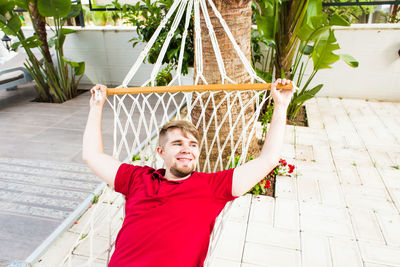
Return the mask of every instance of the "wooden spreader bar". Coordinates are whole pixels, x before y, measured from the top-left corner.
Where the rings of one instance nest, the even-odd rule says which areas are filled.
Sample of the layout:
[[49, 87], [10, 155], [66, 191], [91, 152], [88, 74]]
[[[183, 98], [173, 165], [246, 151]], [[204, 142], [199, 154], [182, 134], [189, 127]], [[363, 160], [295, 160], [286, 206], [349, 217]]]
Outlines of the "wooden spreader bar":
[[[146, 87], [139, 87], [117, 88], [107, 88], [107, 95], [137, 94], [142, 93], [146, 94], [151, 93], [162, 93], [169, 92], [173, 93], [178, 92], [188, 92], [221, 91], [230, 91], [237, 90], [241, 91], [250, 90], [254, 90], [258, 91], [271, 89], [271, 83], [258, 83], [254, 84], [219, 84], [197, 85], [166, 86]], [[277, 90], [292, 90], [292, 84], [283, 85], [278, 83]]]

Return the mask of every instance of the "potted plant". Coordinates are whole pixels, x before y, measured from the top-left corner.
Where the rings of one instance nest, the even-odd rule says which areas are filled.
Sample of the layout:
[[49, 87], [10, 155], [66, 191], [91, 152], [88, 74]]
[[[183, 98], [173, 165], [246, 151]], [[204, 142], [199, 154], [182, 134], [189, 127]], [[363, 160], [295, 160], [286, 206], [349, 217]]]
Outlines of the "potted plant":
[[[274, 73], [276, 78], [287, 78], [293, 80], [301, 90], [295, 93], [288, 108], [288, 120], [294, 120], [304, 102], [314, 97], [321, 89], [324, 84], [320, 84], [308, 90], [309, 84], [319, 70], [329, 68], [334, 63], [340, 59], [352, 67], [358, 67], [358, 62], [352, 56], [345, 54], [338, 55], [334, 53], [339, 48], [332, 25], [347, 26], [351, 25], [342, 16], [336, 13], [328, 16], [322, 12], [322, 0], [303, 1], [299, 0], [289, 1], [265, 0], [255, 0], [253, 5], [254, 19], [257, 25], [258, 33], [253, 32], [252, 59], [257, 74], [268, 82], [270, 82]], [[312, 62], [312, 72], [307, 80], [303, 81], [306, 71]], [[262, 49], [267, 50], [265, 54]]]
[[[21, 45], [27, 54], [29, 60], [25, 64], [25, 66], [35, 81], [36, 83], [35, 87], [38, 93], [37, 101], [61, 103], [78, 95], [77, 88], [85, 69], [85, 63], [72, 61], [64, 57], [63, 47], [66, 35], [76, 32], [71, 29], [67, 29], [63, 27], [64, 23], [70, 18], [77, 16], [80, 11], [80, 5], [71, 5], [71, 0], [52, 0], [50, 4], [48, 0], [7, 0], [0, 3], [0, 28], [5, 34], [15, 36], [20, 40], [11, 46], [16, 51]], [[15, 7], [23, 8], [29, 12], [35, 34], [26, 38], [21, 28], [22, 25], [19, 16], [13, 11]], [[54, 25], [51, 29], [55, 35], [47, 39], [46, 23], [46, 18], [53, 18]], [[32, 50], [38, 48], [43, 58], [43, 63], [38, 58]], [[56, 62], [53, 62], [52, 56], [50, 51], [50, 47], [54, 47]]]

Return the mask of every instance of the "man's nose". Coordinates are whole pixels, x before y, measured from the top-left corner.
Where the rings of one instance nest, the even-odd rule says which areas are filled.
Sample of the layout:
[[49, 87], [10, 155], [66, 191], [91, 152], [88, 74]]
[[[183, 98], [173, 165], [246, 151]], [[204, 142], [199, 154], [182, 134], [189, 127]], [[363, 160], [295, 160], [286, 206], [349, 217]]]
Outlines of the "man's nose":
[[183, 144], [181, 148], [181, 152], [184, 153], [190, 153], [190, 149], [189, 145]]

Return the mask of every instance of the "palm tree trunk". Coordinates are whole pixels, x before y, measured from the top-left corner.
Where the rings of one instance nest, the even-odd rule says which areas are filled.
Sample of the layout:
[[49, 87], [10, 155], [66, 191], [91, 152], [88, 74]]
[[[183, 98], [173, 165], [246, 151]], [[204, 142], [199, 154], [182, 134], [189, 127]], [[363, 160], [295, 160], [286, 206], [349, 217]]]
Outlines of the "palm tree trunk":
[[[251, 0], [215, 0], [214, 2], [217, 8], [226, 22], [239, 46], [246, 57], [250, 62], [251, 54], [251, 17], [252, 13], [251, 6]], [[238, 83], [250, 83], [250, 77], [246, 71], [232, 44], [219, 21], [213, 12], [210, 6], [208, 6], [209, 14], [221, 52], [227, 75], [234, 81]], [[209, 84], [216, 83], [221, 83], [221, 77], [206, 23], [202, 15], [201, 22], [201, 32], [203, 56], [203, 73], [205, 78]], [[209, 171], [207, 172], [223, 169], [220, 164], [214, 169], [219, 153], [216, 146], [211, 152], [210, 157], [210, 164], [207, 168], [203, 168], [206, 156], [206, 152], [203, 148], [200, 158], [200, 171]], [[212, 140], [215, 135], [218, 134], [220, 139], [220, 144], [224, 143], [230, 131], [229, 123], [225, 122], [219, 133], [215, 133], [215, 125], [213, 122], [211, 127], [207, 132], [207, 140]], [[219, 121], [227, 112], [231, 112], [234, 121], [242, 107], [238, 101], [229, 111], [226, 101], [219, 110], [217, 115]], [[201, 106], [195, 106], [191, 112], [192, 121], [196, 124], [203, 110]], [[256, 156], [259, 152], [258, 144], [256, 139], [253, 139], [248, 152], [252, 156]], [[222, 157], [224, 161], [222, 165], [225, 166], [228, 157], [231, 153], [230, 145], [222, 152]], [[206, 121], [209, 122], [214, 107], [210, 105], [206, 109]], [[251, 107], [246, 110], [246, 119], [254, 114], [254, 105], [250, 105]], [[221, 93], [214, 96], [215, 103], [220, 103], [225, 94]], [[242, 129], [239, 125], [235, 130], [235, 134], [234, 139], [237, 140]], [[241, 99], [245, 103], [251, 100], [252, 95], [251, 93]], [[201, 124], [198, 131], [203, 132], [204, 130]], [[241, 150], [234, 154], [239, 155]]]
[[50, 53], [47, 40], [46, 23], [45, 17], [41, 16], [38, 10], [37, 3], [38, 2], [29, 2], [29, 11], [31, 15], [33, 25], [36, 32], [39, 38], [42, 42], [42, 43], [41, 47], [44, 54], [44, 59], [52, 66], [54, 65], [53, 64]]
[[391, 14], [390, 23], [396, 23], [396, 19], [398, 8], [399, 5], [397, 4], [395, 4], [391, 6]]

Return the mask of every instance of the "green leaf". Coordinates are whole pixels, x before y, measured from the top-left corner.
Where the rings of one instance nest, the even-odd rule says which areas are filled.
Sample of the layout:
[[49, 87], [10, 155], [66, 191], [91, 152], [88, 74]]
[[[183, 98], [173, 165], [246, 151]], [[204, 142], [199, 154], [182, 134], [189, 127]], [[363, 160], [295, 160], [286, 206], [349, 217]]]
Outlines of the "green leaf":
[[19, 16], [15, 14], [12, 14], [11, 18], [8, 21], [7, 18], [5, 16], [1, 15], [0, 16], [0, 28], [5, 34], [9, 35], [16, 36], [18, 31], [21, 29], [21, 22]]
[[132, 162], [140, 160], [141, 158], [139, 154], [136, 154], [132, 156], [132, 161], [131, 159]]
[[313, 51], [313, 49], [314, 47], [310, 45], [306, 45], [303, 52], [304, 55], [310, 55]]
[[11, 47], [13, 51], [17, 51], [19, 47], [21, 44], [21, 42], [15, 42], [11, 44]]
[[302, 41], [308, 41], [308, 40], [311, 36], [315, 30], [316, 29], [312, 28], [309, 24], [304, 24], [300, 29], [298, 32], [298, 38]]
[[75, 68], [74, 67], [74, 71], [75, 75], [83, 75], [85, 71], [85, 62], [78, 62], [79, 66]]
[[15, 5], [13, 2], [9, 1], [5, 1], [4, 3], [0, 3], [0, 13], [1, 15], [5, 15], [6, 13], [10, 12], [14, 9]]
[[329, 24], [329, 25], [346, 26], [350, 26], [350, 23], [343, 17], [335, 13], [330, 17]]
[[299, 97], [293, 99], [293, 103], [303, 105], [301, 104], [308, 100], [312, 98], [320, 91], [323, 86], [323, 84], [320, 84], [311, 89], [306, 91], [302, 94], [298, 96]]
[[67, 19], [74, 18], [79, 15], [81, 10], [82, 10], [82, 5], [80, 4], [76, 5], [71, 5], [71, 8], [69, 13], [66, 18]]
[[330, 30], [332, 26], [328, 25], [329, 26], [323, 26], [315, 30], [310, 38], [310, 40], [316, 41], [317, 40], [322, 38], [323, 39], [328, 39]]
[[260, 6], [259, 12], [256, 13], [256, 18], [258, 31], [260, 35], [261, 36], [266, 40], [274, 40], [276, 31], [277, 31], [277, 24], [278, 16], [275, 16], [275, 1], [264, 1], [260, 3], [259, 8]]
[[351, 55], [345, 54], [341, 54], [339, 55], [342, 60], [351, 67], [355, 68], [359, 66], [359, 62], [353, 57]]
[[310, 20], [312, 27], [315, 29], [322, 27], [324, 24], [324, 17], [321, 15], [317, 15], [312, 17], [311, 16]]
[[58, 31], [58, 37], [57, 35], [55, 39], [55, 43], [56, 49], [58, 49], [62, 48], [66, 37], [64, 33], [62, 32], [64, 31]]
[[67, 17], [71, 9], [71, 1], [69, 0], [37, 0], [38, 9], [40, 14], [45, 17], [53, 17], [58, 18]]
[[137, 41], [132, 44], [132, 48], [135, 48], [136, 45], [139, 44], [139, 41]]
[[71, 66], [74, 70], [75, 75], [83, 75], [85, 70], [85, 62], [78, 62], [70, 60], [64, 57], [62, 57], [62, 60], [67, 64]]
[[62, 57], [63, 61], [72, 67], [75, 68], [79, 66], [79, 63], [66, 58], [67, 57]]
[[314, 48], [314, 52], [313, 50], [312, 57], [314, 66], [314, 70], [317, 70], [331, 68], [331, 65], [340, 59], [340, 57], [332, 52], [334, 51], [341, 48], [339, 46], [336, 42], [336, 39], [332, 30], [329, 31], [329, 36], [326, 40], [322, 40], [318, 42], [318, 43]]
[[62, 32], [64, 35], [74, 33], [77, 31], [75, 30], [66, 28], [62, 28]]
[[37, 35], [34, 35], [29, 37], [24, 40], [21, 41], [23, 47], [28, 48], [34, 48], [38, 47], [42, 45], [42, 42]]
[[320, 15], [322, 12], [322, 0], [309, 0], [305, 17], [304, 22], [308, 24], [310, 23], [311, 19], [311, 17], [314, 17]]
[[301, 41], [307, 42], [314, 41], [320, 38], [322, 37], [320, 36], [326, 36], [325, 38], [329, 37], [328, 36], [328, 33], [332, 26], [331, 25], [318, 27], [319, 28], [314, 28], [307, 24], [304, 24], [300, 29], [298, 33], [298, 36]]
[[13, 14], [11, 18], [8, 23], [8, 27], [14, 31], [17, 32], [21, 29], [22, 23], [21, 25], [21, 21], [18, 15], [17, 14]]
[[266, 82], [269, 83], [272, 81], [272, 74], [268, 72], [262, 71], [261, 69], [257, 68], [255, 68], [256, 74]]
[[16, 6], [26, 10], [30, 9], [29, 8], [29, 0], [15, 0], [12, 2], [14, 2]]

